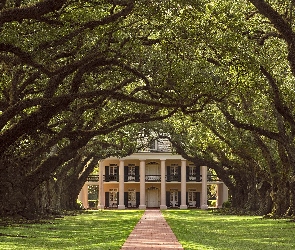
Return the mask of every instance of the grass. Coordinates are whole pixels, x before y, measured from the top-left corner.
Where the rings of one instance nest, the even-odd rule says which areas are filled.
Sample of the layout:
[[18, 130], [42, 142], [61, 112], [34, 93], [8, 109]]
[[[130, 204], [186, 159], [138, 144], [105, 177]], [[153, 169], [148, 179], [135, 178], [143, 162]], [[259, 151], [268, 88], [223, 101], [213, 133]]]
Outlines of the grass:
[[163, 211], [165, 218], [185, 250], [208, 250], [212, 249], [217, 250], [232, 250], [236, 249], [241, 250], [260, 250], [264, 249], [271, 250], [291, 250], [295, 249], [295, 223], [284, 220], [278, 220], [262, 219], [261, 217], [247, 216], [243, 216], [223, 215], [206, 211], [198, 210], [176, 210], [170, 211]]
[[[67, 249], [92, 250], [119, 250], [138, 221], [141, 217], [144, 211], [140, 210], [108, 210], [96, 211], [92, 210], [75, 216], [65, 216], [64, 218], [47, 221], [37, 224], [11, 224], [7, 226], [2, 226], [0, 218], [0, 250], [24, 249], [41, 250], [63, 250]], [[284, 220], [279, 220], [261, 219], [261, 217], [224, 215], [201, 210], [164, 210], [163, 213], [166, 219], [185, 250], [201, 250], [205, 249], [224, 250], [234, 249], [245, 250], [260, 250], [264, 249], [271, 250], [291, 250], [295, 249], [295, 223]]]
[[67, 216], [61, 219], [57, 219], [39, 224], [15, 224], [8, 226], [0, 226], [0, 250], [12, 250], [14, 249], [21, 250], [25, 249], [36, 250], [44, 249], [49, 250], [65, 249], [94, 250], [103, 249], [117, 250], [121, 247], [132, 230], [142, 215], [144, 211], [136, 210], [105, 210], [101, 211], [90, 211], [74, 216]]

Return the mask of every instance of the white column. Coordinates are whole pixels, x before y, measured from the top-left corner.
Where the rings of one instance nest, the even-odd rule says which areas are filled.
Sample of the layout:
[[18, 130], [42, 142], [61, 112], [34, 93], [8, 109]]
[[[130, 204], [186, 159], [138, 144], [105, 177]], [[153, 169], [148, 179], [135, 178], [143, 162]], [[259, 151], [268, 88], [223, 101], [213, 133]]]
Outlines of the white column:
[[125, 209], [124, 198], [124, 160], [120, 160], [119, 165], [119, 200], [118, 209]]
[[181, 202], [180, 209], [187, 209], [186, 198], [186, 160], [181, 160]]
[[201, 166], [202, 183], [202, 187], [201, 202], [201, 209], [208, 209], [207, 200], [207, 166]]
[[98, 207], [96, 208], [100, 209], [104, 209], [105, 204], [104, 187], [103, 177], [104, 171], [103, 160], [100, 160], [99, 163], [99, 195], [98, 200], [99, 198]]
[[229, 201], [228, 200], [228, 188], [224, 183], [222, 184], [223, 188], [223, 202]]
[[79, 194], [79, 198], [78, 198], [82, 203], [84, 209], [88, 209], [89, 208], [88, 199], [88, 186], [85, 182]]
[[167, 209], [166, 200], [166, 186], [165, 173], [165, 169], [166, 165], [165, 164], [165, 160], [161, 160], [161, 198], [160, 209]]
[[221, 208], [222, 207], [223, 199], [223, 184], [221, 183], [222, 184], [217, 184], [216, 190], [217, 188], [216, 197], [216, 206], [217, 208]]
[[223, 203], [227, 201], [228, 201], [228, 187], [223, 183], [219, 183], [221, 184], [217, 184], [217, 200], [216, 205], [218, 208], [222, 208]]
[[139, 209], [146, 209], [146, 205], [145, 188], [145, 160], [141, 160], [140, 163], [140, 202]]

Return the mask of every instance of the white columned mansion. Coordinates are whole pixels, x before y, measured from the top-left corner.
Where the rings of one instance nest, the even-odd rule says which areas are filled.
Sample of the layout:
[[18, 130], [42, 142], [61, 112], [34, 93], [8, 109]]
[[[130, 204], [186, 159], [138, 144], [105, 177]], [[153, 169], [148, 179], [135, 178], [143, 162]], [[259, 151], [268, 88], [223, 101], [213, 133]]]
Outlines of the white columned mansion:
[[216, 176], [211, 174], [207, 166], [196, 166], [179, 155], [171, 153], [171, 148], [162, 146], [168, 142], [157, 141], [156, 145], [141, 152], [136, 153], [120, 159], [113, 157], [99, 161], [99, 176], [89, 176], [88, 180], [84, 185], [79, 195], [79, 199], [82, 203], [84, 208], [89, 208], [88, 195], [88, 186], [97, 186], [98, 192], [98, 203], [95, 205], [98, 209], [111, 208], [123, 209], [128, 208], [137, 208], [141, 209], [152, 208], [158, 208], [162, 209], [173, 208], [187, 209], [188, 208], [197, 208], [208, 209], [207, 185], [214, 185], [216, 189], [216, 207], [221, 207], [223, 203], [228, 200], [228, 189], [222, 181]]

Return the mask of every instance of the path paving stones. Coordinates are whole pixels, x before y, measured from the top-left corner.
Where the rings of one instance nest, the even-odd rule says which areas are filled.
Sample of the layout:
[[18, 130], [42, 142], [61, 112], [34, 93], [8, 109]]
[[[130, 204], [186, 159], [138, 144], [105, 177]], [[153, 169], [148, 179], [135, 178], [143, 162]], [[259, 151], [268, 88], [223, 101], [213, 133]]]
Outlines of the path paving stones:
[[144, 250], [151, 249], [163, 250], [168, 249], [184, 249], [179, 242], [164, 218], [160, 210], [146, 210], [144, 214], [129, 236], [124, 244], [120, 250], [129, 250], [140, 249]]

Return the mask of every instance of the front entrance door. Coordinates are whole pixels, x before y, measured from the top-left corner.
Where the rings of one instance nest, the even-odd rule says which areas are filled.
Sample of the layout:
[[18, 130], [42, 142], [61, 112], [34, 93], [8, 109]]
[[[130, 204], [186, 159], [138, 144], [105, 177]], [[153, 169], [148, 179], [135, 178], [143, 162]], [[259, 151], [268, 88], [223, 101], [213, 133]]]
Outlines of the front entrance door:
[[148, 202], [147, 206], [150, 207], [159, 207], [159, 190], [157, 189], [148, 189], [147, 196]]
[[171, 189], [170, 192], [170, 205], [171, 207], [175, 207], [178, 206], [178, 190], [176, 189]]

